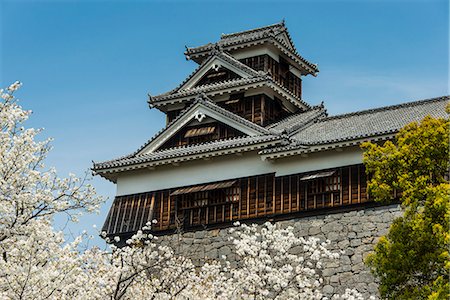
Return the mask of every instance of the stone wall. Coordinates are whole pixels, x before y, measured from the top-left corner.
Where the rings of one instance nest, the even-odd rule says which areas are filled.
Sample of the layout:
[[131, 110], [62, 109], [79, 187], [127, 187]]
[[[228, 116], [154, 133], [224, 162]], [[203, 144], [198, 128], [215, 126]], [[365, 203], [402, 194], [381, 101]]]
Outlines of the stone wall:
[[[367, 298], [371, 295], [378, 295], [377, 284], [369, 270], [364, 264], [364, 259], [372, 249], [378, 238], [386, 233], [393, 219], [401, 215], [401, 211], [398, 205], [390, 205], [381, 207], [360, 209], [360, 210], [292, 219], [284, 221], [280, 221], [276, 223], [283, 227], [292, 226], [296, 234], [303, 237], [317, 237], [323, 240], [331, 240], [330, 250], [343, 251], [338, 261], [325, 261], [323, 270], [324, 286], [323, 291], [326, 296], [336, 293], [343, 293], [346, 288], [355, 288]], [[229, 234], [227, 229], [213, 229], [193, 232], [187, 232], [179, 235], [165, 236], [159, 238], [162, 244], [170, 243], [177, 246], [178, 250], [182, 253], [193, 257], [199, 261], [207, 258], [218, 259], [224, 254], [233, 263], [236, 259], [231, 242], [228, 240]]]

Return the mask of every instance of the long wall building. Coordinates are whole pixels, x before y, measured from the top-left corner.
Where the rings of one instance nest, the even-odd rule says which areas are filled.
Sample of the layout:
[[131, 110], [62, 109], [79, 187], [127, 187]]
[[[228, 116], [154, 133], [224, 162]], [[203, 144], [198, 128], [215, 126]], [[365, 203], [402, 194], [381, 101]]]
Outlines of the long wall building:
[[[374, 205], [367, 192], [367, 178], [359, 145], [365, 141], [384, 141], [393, 139], [397, 131], [410, 122], [419, 121], [428, 115], [435, 117], [446, 117], [445, 108], [449, 96], [423, 100], [340, 115], [329, 116], [323, 104], [314, 106], [302, 100], [302, 77], [318, 75], [318, 68], [299, 54], [283, 21], [277, 24], [232, 34], [223, 34], [218, 42], [186, 49], [186, 58], [197, 63], [198, 67], [176, 88], [164, 94], [148, 97], [149, 106], [167, 114], [167, 125], [134, 153], [120, 158], [93, 164], [95, 173], [117, 184], [117, 194], [102, 229], [110, 236], [129, 236], [141, 228], [149, 221], [156, 219], [157, 223], [152, 230], [162, 235], [169, 235], [178, 229], [185, 233], [197, 231], [214, 230], [229, 226], [236, 220], [260, 221], [267, 220], [298, 220], [302, 226], [312, 227], [314, 223], [308, 223], [312, 216], [323, 216], [322, 227], [333, 213], [343, 217], [351, 211], [372, 210]], [[347, 228], [344, 233], [352, 232], [366, 236], [382, 234], [389, 225], [384, 225], [380, 232], [359, 233]], [[392, 207], [387, 207], [389, 217], [380, 219], [386, 224], [392, 219]], [[361, 221], [375, 223], [371, 218], [362, 217]], [[304, 232], [314, 235], [307, 227]]]

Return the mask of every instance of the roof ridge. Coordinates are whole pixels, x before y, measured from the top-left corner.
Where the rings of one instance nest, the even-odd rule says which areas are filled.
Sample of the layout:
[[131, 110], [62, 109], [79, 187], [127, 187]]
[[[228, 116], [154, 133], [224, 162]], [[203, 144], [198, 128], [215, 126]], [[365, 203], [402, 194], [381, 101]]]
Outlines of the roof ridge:
[[[216, 57], [222, 59], [241, 70], [242, 70], [250, 75], [251, 72], [254, 77], [258, 75], [257, 71], [244, 64], [229, 54], [224, 51], [212, 51], [208, 58], [204, 60], [201, 64], [196, 67], [193, 72], [188, 75], [177, 87], [168, 92], [168, 93], [172, 94], [180, 91], [182, 86], [186, 84], [190, 80], [194, 77], [195, 74], [199, 71], [207, 64]], [[225, 83], [226, 81], [220, 81]]]
[[261, 132], [269, 133], [269, 131], [265, 128], [242, 117], [226, 109], [221, 107], [212, 101], [205, 95], [201, 95], [202, 99], [201, 100], [204, 104], [214, 110], [225, 113], [226, 114], [231, 118], [241, 123], [245, 123], [247, 125], [256, 129]]
[[310, 109], [303, 111], [295, 113], [291, 115], [285, 117], [279, 120], [278, 121], [267, 126], [266, 128], [272, 128], [277, 126], [283, 123], [292, 119], [294, 119], [300, 115], [301, 114], [309, 112], [317, 108], [313, 107], [311, 107]]
[[284, 86], [279, 83], [272, 78], [271, 76], [265, 75], [266, 79], [266, 80], [275, 85], [286, 93], [293, 97], [294, 99], [299, 100], [300, 103], [304, 106], [309, 109], [311, 108], [310, 104], [309, 104], [305, 101], [299, 97], [296, 96], [293, 92], [289, 90]]
[[277, 129], [286, 132], [290, 136], [295, 133], [309, 125], [315, 123], [319, 118], [324, 116], [327, 112], [322, 106], [317, 106], [313, 108], [306, 111], [294, 114], [290, 116], [286, 117], [279, 121], [270, 125], [270, 129], [274, 129], [274, 128], [283, 124], [284, 123], [289, 122], [298, 118], [301, 114], [305, 114], [310, 112], [314, 113], [308, 117], [302, 121], [300, 120], [299, 122], [281, 129]]
[[[217, 140], [209, 142], [192, 145], [182, 148], [173, 148], [165, 149], [160, 152], [155, 152], [140, 156], [127, 158], [125, 160], [119, 159], [96, 163], [93, 167], [93, 171], [97, 171], [113, 167], [118, 167], [149, 162], [165, 159], [170, 159], [178, 157], [184, 157], [197, 154], [206, 153], [213, 151], [219, 151], [230, 148], [250, 146], [261, 143], [279, 140], [283, 138], [278, 135], [269, 134], [260, 136], [252, 137], [231, 138], [226, 140], [220, 140], [219, 144]], [[218, 146], [217, 148], [204, 147], [217, 142]], [[182, 153], [184, 151], [174, 151], [175, 150], [193, 150], [193, 152]], [[239, 140], [244, 141], [242, 143], [233, 143], [233, 141], [239, 141]], [[164, 153], [164, 151], [169, 152], [168, 149], [174, 152], [172, 153]], [[248, 142], [244, 142], [246, 138], [247, 138]]]
[[347, 113], [331, 116], [326, 117], [320, 120], [320, 121], [324, 121], [328, 120], [337, 119], [343, 118], [351, 116], [360, 115], [376, 112], [382, 111], [391, 110], [419, 105], [421, 105], [432, 102], [437, 102], [445, 100], [450, 100], [450, 95], [444, 95], [446, 96], [441, 96], [432, 98], [422, 99], [398, 104], [379, 107], [368, 109], [353, 112]]
[[198, 103], [202, 104], [211, 109], [226, 116], [231, 119], [255, 130], [263, 134], [269, 134], [269, 130], [250, 121], [244, 118], [221, 107], [209, 99], [209, 97], [203, 93], [198, 93], [191, 105], [189, 105], [179, 113], [177, 117], [176, 117], [164, 127], [161, 129], [150, 139], [142, 146], [131, 155], [135, 156], [146, 147], [166, 130], [180, 119], [190, 110]]
[[226, 88], [231, 87], [235, 84], [245, 83], [245, 84], [258, 82], [266, 79], [265, 73], [264, 75], [260, 75], [247, 78], [242, 78], [232, 79], [217, 83], [213, 83], [196, 87], [192, 89], [187, 90], [183, 90], [170, 95], [163, 94], [151, 97], [149, 104], [170, 99], [181, 97], [188, 95], [205, 93], [205, 90], [213, 89], [217, 87]]
[[147, 146], [149, 145], [151, 141], [152, 141], [158, 136], [163, 133], [163, 132], [177, 121], [181, 116], [185, 114], [187, 110], [188, 110], [194, 105], [195, 105], [198, 100], [197, 101], [197, 97], [191, 104], [192, 105], [188, 105], [183, 109], [182, 109], [178, 115], [165, 126], [163, 127], [158, 131], [145, 143], [130, 155], [131, 156], [133, 157]]
[[155, 154], [160, 153], [165, 151], [180, 150], [186, 149], [199, 146], [204, 146], [217, 143], [231, 141], [247, 139], [263, 137], [276, 136], [275, 134], [266, 134], [268, 135], [252, 136], [247, 136], [249, 135], [241, 136], [236, 136], [227, 138], [223, 138], [216, 140], [207, 141], [199, 143], [194, 144], [190, 144], [179, 146], [172, 147], [159, 150], [141, 156], [144, 157], [153, 154]]
[[269, 25], [259, 27], [247, 30], [240, 31], [232, 33], [226, 34], [222, 33], [221, 35], [221, 39], [233, 37], [245, 34], [253, 33], [258, 31], [265, 30], [271, 28], [278, 27], [282, 27], [286, 28], [283, 20], [280, 22]]
[[302, 108], [309, 108], [310, 105], [283, 86], [277, 82], [271, 77], [267, 73], [263, 73], [259, 72], [257, 76], [245, 78], [231, 79], [226, 81], [204, 85], [190, 89], [186, 90], [182, 90], [173, 94], [165, 95], [161, 95], [150, 97], [149, 101], [148, 101], [151, 106], [159, 102], [165, 101], [167, 100], [180, 98], [193, 95], [196, 95], [209, 92], [214, 91], [218, 88], [222, 89], [235, 87], [244, 84], [254, 84], [262, 82], [266, 82], [267, 85], [272, 85], [271, 87], [279, 90], [296, 100], [297, 101], [289, 101], [296, 106]]
[[258, 74], [257, 76], [256, 73], [253, 77], [245, 78], [238, 78], [230, 79], [218, 82], [214, 82], [207, 84], [206, 84], [199, 86], [194, 87], [187, 90], [185, 91], [195, 91], [203, 88], [207, 88], [217, 86], [224, 84], [241, 80], [248, 80], [260, 78], [262, 74]]

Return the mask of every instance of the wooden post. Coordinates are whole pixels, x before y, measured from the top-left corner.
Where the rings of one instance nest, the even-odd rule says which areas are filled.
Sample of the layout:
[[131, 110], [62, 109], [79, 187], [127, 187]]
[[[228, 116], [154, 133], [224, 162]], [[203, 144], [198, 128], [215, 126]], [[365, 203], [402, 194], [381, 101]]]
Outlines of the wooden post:
[[256, 182], [255, 183], [255, 200], [256, 204], [255, 205], [255, 210], [256, 216], [258, 216], [259, 204], [259, 192], [258, 187], [259, 189], [258, 182], [259, 178], [257, 175], [255, 178]]
[[[148, 199], [150, 196], [150, 194], [144, 194], [144, 197], [145, 199], [143, 203], [143, 207], [142, 212], [141, 219], [139, 223], [139, 229], [140, 229], [146, 224], [143, 224], [144, 219], [145, 211], [147, 205]], [[153, 193], [152, 194], [153, 196]], [[149, 212], [150, 214], [150, 211]]]
[[247, 218], [249, 217], [250, 203], [250, 177], [248, 177], [247, 194]]
[[358, 164], [357, 169], [357, 174], [358, 190], [358, 203], [361, 203], [361, 195], [360, 180], [360, 167]]
[[160, 194], [160, 221], [159, 226], [160, 224], [160, 229], [162, 229], [163, 225], [163, 221], [164, 205], [164, 199], [162, 191]]
[[280, 184], [280, 193], [281, 209], [281, 213], [285, 212], [284, 211], [284, 192], [283, 187], [284, 179], [285, 178], [281, 177]]
[[254, 96], [251, 97], [252, 105], [252, 122], [256, 121], [255, 120], [255, 105]]
[[265, 175], [264, 178], [264, 216], [267, 212], [267, 175]]
[[275, 176], [274, 174], [273, 181], [273, 194], [272, 209], [274, 215], [275, 213], [275, 209], [276, 193], [276, 185]]
[[305, 210], [308, 210], [308, 194], [307, 192], [308, 188], [308, 184], [306, 181], [304, 185], [305, 189]]
[[351, 178], [352, 180], [351, 176], [352, 178], [351, 173], [351, 165], [349, 168], [349, 204], [352, 204], [352, 187]]
[[171, 200], [170, 193], [168, 193], [168, 227], [170, 227], [171, 221]]
[[137, 196], [138, 195], [133, 195], [131, 204], [129, 220], [129, 225], [128, 230], [131, 231], [129, 230], [134, 230], [134, 221], [132, 225], [133, 210], [135, 210], [135, 200]]
[[[151, 199], [149, 213], [147, 217], [147, 222], [145, 223], [152, 222], [153, 215], [155, 204], [155, 196], [156, 192], [154, 192], [153, 194], [152, 192], [152, 197]], [[143, 215], [144, 217], [144, 214]]]
[[241, 217], [242, 203], [242, 181], [240, 178], [239, 183], [239, 196], [238, 213], [238, 219], [242, 218]]
[[230, 221], [232, 221], [233, 217], [233, 201], [230, 206]]
[[217, 221], [217, 206], [214, 206], [214, 223], [218, 222]]
[[292, 210], [292, 188], [291, 183], [292, 179], [291, 181], [291, 176], [287, 177], [289, 178], [289, 212], [293, 211]]
[[296, 177], [297, 191], [297, 211], [300, 211], [301, 210], [300, 205], [300, 182], [298, 174]]
[[265, 102], [264, 95], [261, 95], [261, 121], [260, 123], [262, 127], [264, 125], [265, 109]]
[[[117, 205], [118, 206], [117, 213], [116, 221], [114, 222], [114, 226], [112, 230], [110, 231], [115, 233], [117, 229], [117, 223], [119, 220], [120, 207], [122, 206], [122, 198], [118, 198], [117, 201], [118, 202]], [[114, 215], [112, 215], [111, 218], [112, 219]]]
[[338, 173], [339, 171], [339, 178], [340, 194], [340, 205], [343, 205], [343, 168], [339, 168]]
[[133, 225], [133, 230], [138, 230], [142, 228], [136, 228], [138, 216], [140, 208], [141, 200], [143, 194], [140, 194], [138, 197], [138, 201], [136, 207], [136, 211], [134, 220]]
[[122, 220], [119, 227], [119, 230], [122, 231], [127, 210], [128, 204], [129, 200], [128, 202], [128, 197], [127, 197], [121, 201], [124, 201], [125, 200], [123, 212]]

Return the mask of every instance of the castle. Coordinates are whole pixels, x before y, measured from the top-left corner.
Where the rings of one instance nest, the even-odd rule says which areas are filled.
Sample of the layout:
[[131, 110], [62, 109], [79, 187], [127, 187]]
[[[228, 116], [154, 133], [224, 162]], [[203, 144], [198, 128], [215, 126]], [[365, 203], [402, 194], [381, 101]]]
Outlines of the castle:
[[172, 91], [156, 96], [149, 96], [149, 106], [167, 114], [167, 125], [134, 153], [109, 161], [95, 163], [93, 169], [95, 173], [117, 184], [117, 194], [103, 227], [108, 236], [129, 236], [144, 226], [149, 220], [157, 219], [157, 224], [152, 229], [159, 234], [169, 234], [180, 228], [184, 232], [225, 227], [238, 220], [258, 221], [263, 220], [283, 220], [321, 214], [349, 211], [373, 206], [366, 189], [366, 175], [359, 146], [364, 141], [379, 142], [392, 139], [398, 130], [412, 121], [419, 121], [427, 115], [445, 117], [445, 105], [449, 98], [443, 97], [333, 116], [329, 116], [323, 104], [313, 106], [302, 100], [302, 76], [317, 76], [318, 67], [299, 54], [284, 23], [277, 24], [236, 33], [222, 35], [220, 41], [193, 48], [186, 48], [185, 57], [197, 63], [199, 67]]

